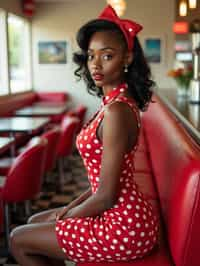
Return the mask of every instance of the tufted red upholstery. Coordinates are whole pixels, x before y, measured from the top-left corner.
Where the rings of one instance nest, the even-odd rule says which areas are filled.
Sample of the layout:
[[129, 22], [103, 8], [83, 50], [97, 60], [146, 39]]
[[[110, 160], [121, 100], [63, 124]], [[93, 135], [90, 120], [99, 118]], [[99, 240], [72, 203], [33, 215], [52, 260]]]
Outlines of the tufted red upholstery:
[[171, 265], [182, 266], [200, 266], [200, 260], [199, 244], [200, 236], [200, 225], [199, 227], [200, 216], [200, 150], [177, 120], [155, 95], [154, 97], [155, 103], [151, 103], [147, 111], [142, 116], [142, 129], [138, 148], [135, 159], [135, 169], [136, 167], [135, 177], [136, 181], [145, 195], [150, 201], [160, 215], [161, 219], [160, 231], [158, 247], [150, 255], [139, 260], [129, 262], [111, 263], [78, 263], [77, 266], [104, 266], [108, 265], [123, 266], [127, 265], [140, 266], [167, 266]]

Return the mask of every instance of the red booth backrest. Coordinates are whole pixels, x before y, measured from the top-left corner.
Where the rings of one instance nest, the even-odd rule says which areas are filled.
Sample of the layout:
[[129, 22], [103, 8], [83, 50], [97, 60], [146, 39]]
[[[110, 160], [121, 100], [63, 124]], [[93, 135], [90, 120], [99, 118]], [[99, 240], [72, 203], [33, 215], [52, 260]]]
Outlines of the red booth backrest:
[[37, 97], [35, 92], [26, 92], [28, 93], [24, 93], [12, 96], [6, 96], [1, 98], [0, 103], [0, 116], [11, 115], [12, 115], [12, 113], [18, 109], [23, 107], [27, 105], [31, 105], [34, 101], [35, 102]]
[[172, 256], [176, 266], [191, 266], [200, 265], [199, 238], [200, 240], [200, 225], [199, 227], [200, 216], [200, 151], [182, 126], [172, 114], [161, 104], [159, 99], [154, 96], [155, 103], [151, 103], [147, 111], [143, 114], [142, 118], [144, 125], [145, 133], [148, 144], [149, 152], [155, 179], [159, 195], [163, 217], [165, 223], [167, 236]]
[[65, 92], [43, 92], [39, 93], [41, 92], [36, 92], [37, 96], [37, 100], [39, 101], [43, 101], [58, 102], [62, 103], [67, 101], [69, 97], [69, 95]]

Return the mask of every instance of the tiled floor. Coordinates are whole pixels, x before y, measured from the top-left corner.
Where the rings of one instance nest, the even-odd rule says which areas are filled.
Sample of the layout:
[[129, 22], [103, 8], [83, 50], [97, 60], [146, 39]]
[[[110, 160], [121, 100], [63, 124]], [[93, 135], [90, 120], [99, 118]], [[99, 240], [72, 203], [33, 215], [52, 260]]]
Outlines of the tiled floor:
[[[65, 168], [66, 176], [66, 183], [63, 189], [63, 193], [55, 193], [55, 187], [54, 183], [44, 186], [44, 191], [41, 195], [39, 199], [34, 202], [32, 208], [33, 213], [34, 213], [51, 208], [53, 208], [67, 204], [88, 188], [87, 176], [83, 165], [82, 160], [78, 154], [74, 152], [75, 153], [66, 160], [66, 170]], [[2, 257], [0, 259], [0, 265], [7, 266], [18, 266], [12, 258]], [[51, 180], [57, 177], [57, 172], [55, 172], [48, 178]], [[65, 261], [67, 266], [73, 266], [76, 265], [72, 262]], [[0, 241], [1, 246], [3, 241], [3, 237], [1, 234]], [[15, 221], [15, 225], [21, 224], [23, 222]]]

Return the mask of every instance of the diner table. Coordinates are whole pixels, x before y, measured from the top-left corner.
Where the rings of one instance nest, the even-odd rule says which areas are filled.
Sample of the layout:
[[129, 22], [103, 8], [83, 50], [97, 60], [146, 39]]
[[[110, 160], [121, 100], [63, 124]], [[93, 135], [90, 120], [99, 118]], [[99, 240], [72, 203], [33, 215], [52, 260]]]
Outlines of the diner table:
[[68, 110], [68, 106], [65, 104], [40, 105], [36, 104], [37, 105], [34, 105], [26, 107], [19, 109], [15, 112], [15, 116], [27, 117], [38, 116], [45, 116], [60, 115], [67, 111]]
[[[9, 133], [10, 137], [15, 138], [15, 133], [25, 133], [30, 134], [35, 133], [46, 126], [50, 121], [50, 119], [46, 117], [8, 117], [6, 118], [0, 118], [0, 132], [7, 133]], [[14, 158], [15, 152], [15, 148], [13, 144], [11, 153]]]
[[32, 133], [42, 128], [50, 121], [49, 118], [43, 117], [18, 117], [12, 116], [14, 117], [0, 118], [0, 132], [4, 132], [11, 133], [12, 138], [13, 136], [13, 134], [18, 132], [31, 133]]

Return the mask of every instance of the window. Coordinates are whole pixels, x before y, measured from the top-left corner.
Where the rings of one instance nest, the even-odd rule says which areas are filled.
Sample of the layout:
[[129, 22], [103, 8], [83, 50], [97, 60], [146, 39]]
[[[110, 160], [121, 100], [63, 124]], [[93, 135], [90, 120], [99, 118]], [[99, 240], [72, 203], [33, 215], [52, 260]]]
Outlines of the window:
[[6, 12], [0, 9], [0, 95], [4, 95], [9, 93], [9, 87], [8, 70], [7, 50], [6, 25]]
[[19, 17], [12, 14], [8, 14], [8, 20], [7, 18], [8, 28], [8, 59], [9, 77], [10, 89], [11, 93], [22, 92], [20, 91], [30, 90], [32, 85], [31, 78], [31, 71], [30, 40], [30, 24], [24, 19]]

